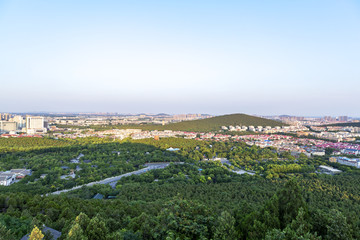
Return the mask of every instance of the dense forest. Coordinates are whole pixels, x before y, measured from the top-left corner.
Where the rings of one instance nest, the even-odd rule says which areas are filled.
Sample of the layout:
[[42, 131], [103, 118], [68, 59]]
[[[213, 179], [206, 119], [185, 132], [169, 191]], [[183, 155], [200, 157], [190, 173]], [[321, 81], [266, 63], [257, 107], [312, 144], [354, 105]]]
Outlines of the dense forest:
[[[360, 225], [360, 170], [330, 162], [325, 157], [307, 158], [304, 154], [296, 158], [287, 152], [279, 153], [270, 148], [250, 147], [241, 142], [221, 142], [189, 140], [180, 138], [132, 140], [117, 141], [112, 139], [89, 138], [74, 140], [64, 140], [25, 138], [23, 139], [1, 139], [0, 168], [4, 170], [25, 167], [34, 170], [31, 175], [8, 187], [0, 186], [0, 239], [19, 239], [37, 227], [41, 230], [44, 224], [63, 233], [60, 239], [224, 239], [360, 239], [359, 229]], [[97, 185], [86, 187], [60, 195], [40, 196], [43, 194], [143, 168], [143, 164], [149, 162], [174, 162], [165, 168], [152, 170], [140, 175], [134, 175], [122, 178], [113, 189], [110, 185]], [[317, 173], [317, 169], [320, 164], [334, 166], [342, 170], [341, 174], [332, 176]], [[74, 178], [60, 178], [71, 172], [77, 173]], [[101, 200], [92, 198], [98, 193], [105, 197]], [[177, 151], [167, 151], [171, 147], [180, 149]], [[45, 233], [44, 239], [51, 239]]]
[[[167, 130], [180, 131], [199, 132], [220, 131], [222, 126], [261, 126], [269, 126], [273, 127], [278, 126], [287, 126], [284, 123], [267, 119], [262, 118], [248, 115], [244, 114], [232, 114], [230, 115], [226, 115], [197, 120], [185, 121], [163, 125], [148, 124], [140, 125], [119, 125], [97, 126], [79, 127], [82, 128], [91, 128], [97, 130], [116, 129], [130, 129], [155, 130]], [[73, 128], [78, 128], [78, 126], [58, 125], [58, 127]]]

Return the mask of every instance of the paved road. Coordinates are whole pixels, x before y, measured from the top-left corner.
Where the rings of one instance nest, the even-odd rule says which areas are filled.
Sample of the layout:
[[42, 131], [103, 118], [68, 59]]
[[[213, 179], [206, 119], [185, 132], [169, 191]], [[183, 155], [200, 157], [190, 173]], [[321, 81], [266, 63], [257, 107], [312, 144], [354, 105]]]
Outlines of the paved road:
[[46, 194], [47, 195], [56, 195], [74, 190], [79, 189], [84, 186], [92, 186], [96, 184], [109, 184], [114, 188], [117, 182], [118, 181], [123, 177], [125, 177], [133, 175], [137, 175], [142, 174], [150, 170], [157, 169], [161, 169], [167, 167], [171, 163], [149, 163], [144, 165], [147, 167], [145, 168], [131, 172], [117, 176], [108, 178], [98, 181], [89, 183], [71, 188], [72, 189], [66, 189]]
[[[251, 175], [255, 175], [255, 173], [253, 172], [246, 171], [241, 169], [237, 170], [234, 170], [228, 169], [233, 172], [241, 175], [242, 174], [246, 174], [244, 173]], [[221, 158], [220, 160], [223, 165], [225, 164], [232, 165], [230, 161], [229, 160], [225, 158]]]

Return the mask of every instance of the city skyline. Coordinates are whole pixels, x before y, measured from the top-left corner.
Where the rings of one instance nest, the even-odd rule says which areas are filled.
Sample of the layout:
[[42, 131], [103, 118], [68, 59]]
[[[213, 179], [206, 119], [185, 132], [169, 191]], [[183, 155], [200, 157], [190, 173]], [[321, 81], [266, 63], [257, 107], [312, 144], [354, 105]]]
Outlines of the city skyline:
[[360, 101], [359, 88], [360, 64], [360, 4], [354, 1], [313, 1], [290, 2], [283, 1], [259, 2], [226, 1], [221, 3], [205, 1], [194, 2], [190, 1], [174, 2], [157, 1], [136, 3], [109, 1], [105, 4], [87, 1], [74, 3], [70, 1], [52, 2], [0, 1], [0, 64], [2, 68], [0, 75], [2, 86], [0, 97], [0, 112], [66, 112], [177, 113], [199, 112], [217, 115], [240, 112], [259, 115], [334, 116], [346, 115], [360, 118], [356, 104]]

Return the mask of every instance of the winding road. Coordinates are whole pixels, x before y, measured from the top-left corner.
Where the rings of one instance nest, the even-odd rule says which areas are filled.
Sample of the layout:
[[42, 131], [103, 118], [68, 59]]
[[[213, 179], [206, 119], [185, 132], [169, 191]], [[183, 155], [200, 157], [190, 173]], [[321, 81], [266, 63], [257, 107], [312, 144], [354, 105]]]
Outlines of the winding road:
[[[125, 177], [133, 175], [137, 175], [142, 174], [150, 170], [157, 169], [161, 169], [166, 167], [170, 165], [170, 163], [166, 162], [162, 163], [149, 163], [145, 164], [146, 168], [140, 169], [132, 172], [126, 173], [121, 175], [108, 178], [102, 180], [89, 183], [71, 188], [72, 189], [67, 189], [61, 190], [46, 194], [46, 196], [51, 195], [57, 195], [63, 193], [69, 192], [74, 190], [79, 189], [85, 186], [92, 186], [96, 184], [109, 184], [114, 188], [116, 185], [117, 181], [118, 181], [123, 177]], [[183, 164], [181, 163], [173, 163], [176, 164]]]

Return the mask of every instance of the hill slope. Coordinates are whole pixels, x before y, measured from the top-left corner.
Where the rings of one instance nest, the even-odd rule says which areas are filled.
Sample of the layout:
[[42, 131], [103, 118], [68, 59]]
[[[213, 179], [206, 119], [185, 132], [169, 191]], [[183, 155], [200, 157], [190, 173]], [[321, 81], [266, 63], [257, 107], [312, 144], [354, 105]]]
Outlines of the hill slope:
[[273, 127], [278, 126], [282, 126], [287, 125], [280, 122], [244, 114], [229, 114], [231, 115], [226, 115], [209, 118], [205, 119], [186, 121], [176, 123], [172, 123], [165, 125], [128, 125], [118, 126], [121, 128], [139, 128], [145, 130], [163, 130], [184, 131], [203, 132], [216, 131], [221, 130], [221, 126], [231, 126], [229, 125], [238, 126], [269, 126]]
[[256, 117], [244, 114], [229, 114], [231, 115], [226, 115], [214, 117], [206, 119], [197, 120], [189, 121], [184, 121], [182, 122], [169, 124], [161, 127], [164, 127], [164, 129], [174, 130], [193, 131], [201, 132], [206, 131], [216, 131], [221, 129], [221, 126], [227, 126], [231, 125], [236, 126], [236, 125], [243, 126], [269, 126], [273, 127], [278, 126], [284, 126], [285, 124], [275, 121], [258, 117]]

